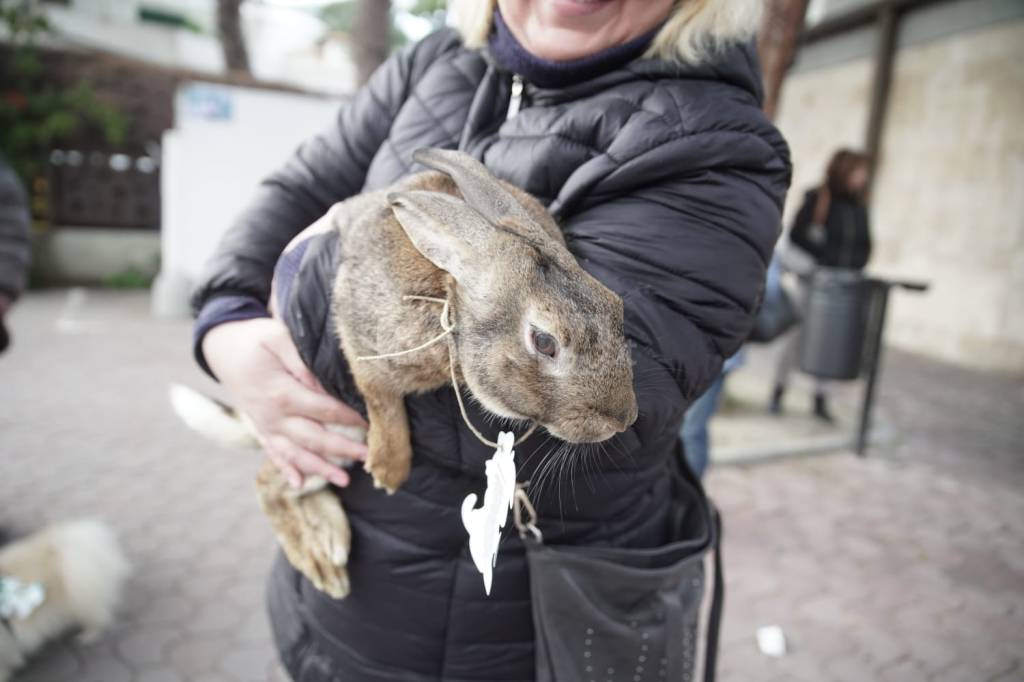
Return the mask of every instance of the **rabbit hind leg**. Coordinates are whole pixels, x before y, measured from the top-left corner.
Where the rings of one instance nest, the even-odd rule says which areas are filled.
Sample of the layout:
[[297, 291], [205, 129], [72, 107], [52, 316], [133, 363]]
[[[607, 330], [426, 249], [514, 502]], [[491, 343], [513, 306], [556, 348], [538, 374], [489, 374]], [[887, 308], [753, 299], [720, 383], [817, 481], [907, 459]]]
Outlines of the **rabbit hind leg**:
[[412, 451], [407, 414], [403, 396], [390, 391], [380, 390], [375, 387], [365, 387], [362, 391], [366, 403], [369, 428], [367, 440], [368, 453], [364, 469], [373, 476], [375, 487], [385, 489], [390, 495], [407, 479], [411, 467]]
[[320, 590], [337, 599], [345, 597], [351, 591], [346, 568], [351, 542], [351, 528], [339, 499], [327, 488], [299, 495], [289, 487], [284, 477], [268, 459], [257, 474], [257, 487], [260, 503], [289, 562]]

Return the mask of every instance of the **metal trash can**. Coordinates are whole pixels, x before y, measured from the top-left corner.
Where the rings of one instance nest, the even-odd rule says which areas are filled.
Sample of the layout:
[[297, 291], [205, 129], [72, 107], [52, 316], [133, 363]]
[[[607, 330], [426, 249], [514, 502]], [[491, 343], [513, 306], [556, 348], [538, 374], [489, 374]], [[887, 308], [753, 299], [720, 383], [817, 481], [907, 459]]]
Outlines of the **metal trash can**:
[[799, 364], [802, 371], [817, 377], [842, 380], [857, 379], [862, 369], [871, 288], [870, 281], [858, 271], [845, 269], [819, 268], [813, 275], [809, 284], [800, 336]]

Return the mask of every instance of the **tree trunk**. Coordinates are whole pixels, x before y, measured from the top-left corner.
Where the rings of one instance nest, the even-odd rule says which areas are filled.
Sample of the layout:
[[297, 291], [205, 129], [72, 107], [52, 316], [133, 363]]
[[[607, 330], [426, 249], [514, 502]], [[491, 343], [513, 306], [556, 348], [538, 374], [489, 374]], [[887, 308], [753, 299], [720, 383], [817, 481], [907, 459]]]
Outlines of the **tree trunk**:
[[353, 35], [353, 54], [357, 70], [358, 85], [364, 84], [373, 72], [387, 57], [390, 50], [390, 0], [358, 0]]
[[251, 73], [249, 61], [241, 25], [240, 6], [243, 0], [217, 0], [218, 22], [218, 30], [227, 69], [233, 72]]
[[765, 7], [758, 39], [758, 48], [762, 69], [765, 93], [764, 110], [771, 119], [775, 116], [784, 78], [793, 61], [799, 36], [804, 24], [808, 0], [765, 0]]

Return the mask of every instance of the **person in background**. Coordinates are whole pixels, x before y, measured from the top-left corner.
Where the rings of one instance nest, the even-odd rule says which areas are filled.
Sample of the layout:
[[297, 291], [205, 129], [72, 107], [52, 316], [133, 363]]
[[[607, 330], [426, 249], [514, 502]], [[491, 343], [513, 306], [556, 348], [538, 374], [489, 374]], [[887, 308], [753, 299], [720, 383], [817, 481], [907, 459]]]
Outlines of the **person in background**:
[[680, 435], [683, 442], [683, 448], [686, 462], [697, 478], [702, 478], [710, 462], [710, 446], [709, 423], [719, 408], [726, 378], [729, 373], [743, 364], [743, 348], [725, 361], [721, 372], [711, 385], [686, 411]]
[[[732, 371], [741, 367], [745, 361], [745, 345], [732, 356], [725, 360], [721, 373], [708, 389], [687, 410], [680, 433], [686, 463], [698, 478], [702, 478], [710, 462], [710, 436], [708, 428], [711, 418], [716, 414], [721, 402], [721, 396], [727, 377]], [[758, 314], [759, 318], [766, 313], [765, 308], [777, 297], [784, 297], [781, 279], [783, 266], [777, 249], [769, 264], [766, 275], [765, 293], [762, 309]], [[764, 343], [769, 340], [756, 338], [758, 323], [755, 321], [755, 328], [747, 342]]]
[[29, 239], [30, 215], [26, 193], [18, 177], [2, 156], [0, 156], [0, 354], [8, 347], [11, 340], [5, 324], [6, 316], [14, 302], [18, 298], [25, 286], [29, 260]]
[[[790, 244], [804, 251], [817, 267], [841, 268], [860, 271], [864, 268], [870, 257], [872, 247], [866, 201], [871, 169], [870, 157], [864, 153], [842, 148], [834, 154], [829, 163], [825, 180], [819, 187], [809, 190], [805, 195], [804, 201], [794, 220], [789, 237]], [[799, 330], [794, 330], [789, 337], [776, 369], [776, 380], [769, 407], [771, 413], [780, 415], [790, 375], [797, 362], [799, 347]], [[835, 421], [828, 407], [826, 382], [816, 379], [813, 412], [815, 416], [827, 422]], [[803, 284], [803, 298], [805, 298], [809, 273], [798, 273]]]

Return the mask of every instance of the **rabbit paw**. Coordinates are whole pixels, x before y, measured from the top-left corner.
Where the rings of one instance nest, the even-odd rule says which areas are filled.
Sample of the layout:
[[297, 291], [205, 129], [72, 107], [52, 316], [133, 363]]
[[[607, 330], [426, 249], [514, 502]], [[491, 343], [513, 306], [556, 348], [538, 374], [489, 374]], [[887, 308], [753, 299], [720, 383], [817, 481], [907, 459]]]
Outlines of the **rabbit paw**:
[[351, 532], [347, 517], [337, 499], [331, 492], [323, 491], [301, 497], [298, 502], [305, 520], [302, 536], [302, 546], [297, 550], [304, 558], [303, 565], [297, 566], [318, 589], [337, 599], [343, 598], [350, 592], [350, 586], [346, 568], [351, 540]]
[[407, 478], [410, 471], [411, 457], [389, 457], [379, 461], [368, 462], [365, 466], [367, 472], [372, 475], [375, 488], [386, 490], [388, 494], [393, 494]]
[[264, 466], [257, 477], [257, 487], [261, 504], [272, 526], [278, 541], [290, 563], [320, 590], [337, 599], [349, 594], [350, 586], [346, 568], [351, 540], [351, 529], [346, 515], [337, 497], [329, 490], [322, 489], [304, 494], [297, 494], [291, 490], [273, 466]]

